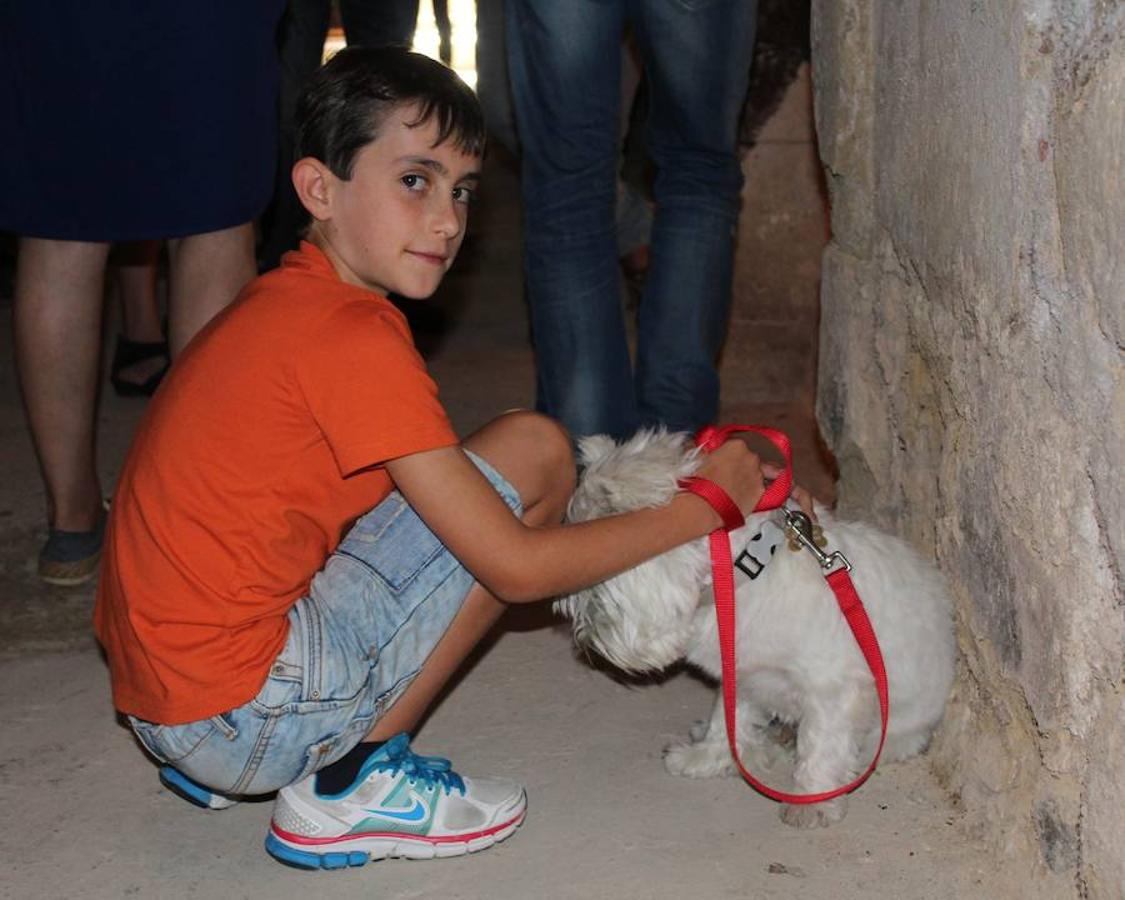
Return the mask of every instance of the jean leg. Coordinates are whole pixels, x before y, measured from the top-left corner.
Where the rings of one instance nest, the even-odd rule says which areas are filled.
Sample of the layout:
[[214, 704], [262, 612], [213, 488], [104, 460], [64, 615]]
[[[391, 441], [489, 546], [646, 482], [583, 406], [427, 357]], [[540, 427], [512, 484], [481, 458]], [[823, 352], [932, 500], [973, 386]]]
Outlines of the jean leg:
[[477, 84], [476, 89], [490, 137], [496, 139], [513, 155], [519, 154], [509, 80], [505, 41], [504, 0], [477, 0], [476, 7], [477, 43], [476, 48]]
[[636, 409], [621, 301], [615, 238], [615, 215], [621, 39], [624, 22], [623, 0], [508, 0], [506, 38], [518, 132], [523, 154], [524, 262], [535, 347], [540, 409], [560, 419], [575, 437], [592, 433], [629, 434], [636, 426]]
[[646, 61], [651, 103], [647, 146], [659, 172], [653, 189], [656, 208], [650, 265], [640, 309], [637, 370], [637, 392], [642, 424], [663, 424], [674, 430], [693, 430], [716, 419], [720, 386], [716, 366], [730, 308], [734, 243], [743, 179], [737, 151], [738, 121], [748, 85], [756, 20], [756, 0], [634, 0], [636, 35]]

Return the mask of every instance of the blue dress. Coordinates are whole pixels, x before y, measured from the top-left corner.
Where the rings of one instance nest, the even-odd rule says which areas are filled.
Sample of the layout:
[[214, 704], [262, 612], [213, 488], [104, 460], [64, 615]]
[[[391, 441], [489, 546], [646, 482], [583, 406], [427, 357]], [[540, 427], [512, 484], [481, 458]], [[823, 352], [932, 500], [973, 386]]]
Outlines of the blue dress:
[[275, 33], [285, 0], [177, 0], [0, 0], [0, 229], [27, 236], [72, 240], [107, 241], [174, 237], [217, 230], [250, 221], [261, 213], [271, 194], [276, 158], [278, 60]]

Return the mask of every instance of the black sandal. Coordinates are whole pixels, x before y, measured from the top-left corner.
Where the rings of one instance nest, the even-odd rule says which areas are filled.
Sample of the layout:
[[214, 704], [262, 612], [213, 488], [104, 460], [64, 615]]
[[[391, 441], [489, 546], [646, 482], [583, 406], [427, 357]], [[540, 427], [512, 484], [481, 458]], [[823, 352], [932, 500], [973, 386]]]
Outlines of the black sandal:
[[[111, 368], [110, 379], [116, 394], [123, 397], [152, 396], [166, 373], [169, 365], [167, 342], [134, 342], [122, 336], [118, 336]], [[130, 381], [122, 377], [123, 371], [134, 365], [155, 358], [162, 358], [166, 361], [160, 369], [143, 382]]]

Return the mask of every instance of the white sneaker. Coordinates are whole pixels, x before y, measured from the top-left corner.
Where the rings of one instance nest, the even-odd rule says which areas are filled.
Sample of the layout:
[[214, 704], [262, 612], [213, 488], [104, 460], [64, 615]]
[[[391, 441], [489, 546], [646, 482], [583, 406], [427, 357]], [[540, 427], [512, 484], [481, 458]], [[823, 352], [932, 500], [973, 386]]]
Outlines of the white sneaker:
[[363, 865], [371, 859], [394, 857], [421, 859], [457, 856], [484, 849], [510, 836], [525, 818], [526, 795], [522, 785], [499, 778], [463, 778], [453, 771], [447, 759], [414, 755], [405, 732], [389, 740], [364, 763], [352, 785], [339, 794], [323, 796], [315, 791], [315, 774], [279, 791], [264, 849], [281, 862], [302, 868], [331, 869]]

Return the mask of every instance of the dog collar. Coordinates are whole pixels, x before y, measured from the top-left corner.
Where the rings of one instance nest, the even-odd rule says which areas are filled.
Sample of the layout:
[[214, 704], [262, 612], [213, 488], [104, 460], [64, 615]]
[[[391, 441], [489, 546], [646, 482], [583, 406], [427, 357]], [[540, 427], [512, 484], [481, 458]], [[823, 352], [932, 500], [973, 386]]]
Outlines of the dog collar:
[[[785, 529], [772, 517], [763, 523], [761, 529], [751, 537], [742, 551], [733, 561], [736, 569], [751, 580], [757, 579], [779, 546], [786, 542]], [[735, 576], [740, 580], [744, 580], [739, 576]]]

